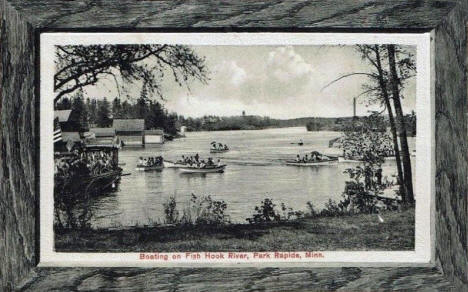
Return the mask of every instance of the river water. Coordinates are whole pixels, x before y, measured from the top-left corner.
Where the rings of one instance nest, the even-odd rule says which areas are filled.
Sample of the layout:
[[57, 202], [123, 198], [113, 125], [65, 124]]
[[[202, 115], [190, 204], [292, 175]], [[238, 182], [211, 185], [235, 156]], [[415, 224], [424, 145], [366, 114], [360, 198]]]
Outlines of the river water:
[[[227, 212], [232, 222], [246, 223], [246, 218], [252, 216], [255, 206], [259, 205], [264, 198], [271, 198], [278, 206], [281, 202], [296, 210], [307, 210], [306, 203], [309, 201], [320, 210], [329, 199], [340, 201], [347, 177], [342, 171], [354, 165], [346, 163], [337, 163], [329, 165], [308, 167], [297, 167], [284, 165], [285, 160], [294, 159], [296, 155], [316, 151], [326, 154], [337, 155], [341, 153], [340, 149], [328, 147], [328, 141], [341, 135], [339, 132], [307, 132], [304, 127], [235, 131], [192, 132], [186, 133], [186, 137], [155, 146], [135, 149], [122, 149], [119, 153], [119, 159], [124, 173], [132, 173], [127, 176], [123, 176], [117, 190], [94, 199], [92, 203], [93, 217], [92, 225], [99, 228], [143, 225], [161, 223], [164, 217], [163, 204], [171, 196], [175, 196], [180, 211], [189, 200], [192, 193], [196, 195], [211, 195], [213, 199], [224, 200], [227, 204]], [[138, 157], [162, 155], [166, 160], [176, 160], [183, 155], [194, 155], [198, 153], [203, 158], [214, 157], [216, 162], [219, 157], [227, 167], [224, 173], [198, 174], [189, 174], [181, 173], [176, 169], [165, 169], [161, 171], [141, 172], [135, 170]], [[209, 154], [210, 141], [215, 141], [228, 144], [231, 150], [220, 154]], [[387, 161], [383, 166], [384, 175], [391, 179], [396, 173], [395, 162]], [[409, 138], [410, 150], [414, 149], [414, 138]], [[304, 146], [291, 144], [300, 140], [304, 140]]]

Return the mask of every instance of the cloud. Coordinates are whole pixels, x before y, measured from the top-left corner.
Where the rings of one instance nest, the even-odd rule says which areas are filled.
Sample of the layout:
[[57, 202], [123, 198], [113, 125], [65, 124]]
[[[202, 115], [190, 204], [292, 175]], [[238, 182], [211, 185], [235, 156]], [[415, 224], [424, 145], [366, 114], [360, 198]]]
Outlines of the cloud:
[[312, 66], [303, 59], [303, 57], [296, 53], [292, 45], [287, 47], [280, 47], [270, 52], [268, 56], [268, 60], [266, 66], [266, 72], [277, 81], [284, 82], [284, 83], [289, 82], [300, 80], [305, 80], [309, 79], [314, 72]]
[[224, 81], [218, 79], [225, 79], [229, 83], [234, 86], [239, 86], [247, 80], [247, 74], [244, 68], [241, 68], [236, 62], [231, 60], [232, 61], [224, 61], [220, 64], [215, 67], [213, 71], [218, 76], [217, 81]]

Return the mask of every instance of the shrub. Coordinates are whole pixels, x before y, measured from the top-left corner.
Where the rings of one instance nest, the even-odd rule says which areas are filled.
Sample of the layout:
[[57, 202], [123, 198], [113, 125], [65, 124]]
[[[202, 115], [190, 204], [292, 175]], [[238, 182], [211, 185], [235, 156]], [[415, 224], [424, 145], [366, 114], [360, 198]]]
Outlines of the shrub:
[[306, 215], [307, 217], [314, 218], [318, 216], [319, 215], [315, 209], [314, 205], [309, 201], [307, 203], [308, 213]]
[[54, 180], [54, 224], [55, 232], [64, 229], [87, 229], [91, 228], [91, 220], [93, 216], [91, 205], [91, 199], [87, 189], [82, 191], [80, 181], [82, 179], [75, 174], [71, 176], [61, 176], [55, 175]]
[[329, 200], [326, 204], [325, 202], [325, 207], [320, 213], [321, 216], [330, 217], [341, 216], [346, 214], [345, 208], [342, 202], [338, 203], [331, 199], [329, 199]]
[[283, 203], [281, 203], [281, 213], [275, 208], [276, 206], [271, 199], [267, 198], [262, 201], [260, 206], [254, 206], [255, 213], [250, 218], [245, 219], [251, 224], [255, 223], [274, 222], [285, 221], [297, 219], [303, 217], [304, 213], [300, 211], [293, 210], [292, 208], [288, 207]]
[[222, 225], [230, 222], [229, 216], [224, 212], [227, 208], [227, 204], [223, 201], [217, 201], [212, 199], [210, 195], [198, 197], [193, 194], [189, 202], [188, 206], [185, 207], [183, 211], [183, 215], [180, 221], [181, 224], [196, 225]]
[[175, 224], [179, 222], [179, 212], [177, 209], [177, 204], [174, 196], [172, 196], [167, 199], [167, 201], [163, 203], [164, 212], [165, 214], [165, 218], [164, 222], [167, 224]]
[[262, 201], [260, 206], [255, 206], [254, 211], [255, 209], [255, 212], [251, 218], [247, 218], [246, 220], [250, 223], [259, 223], [263, 222], [280, 221], [280, 214], [275, 210], [275, 206], [276, 206], [271, 199], [267, 198]]

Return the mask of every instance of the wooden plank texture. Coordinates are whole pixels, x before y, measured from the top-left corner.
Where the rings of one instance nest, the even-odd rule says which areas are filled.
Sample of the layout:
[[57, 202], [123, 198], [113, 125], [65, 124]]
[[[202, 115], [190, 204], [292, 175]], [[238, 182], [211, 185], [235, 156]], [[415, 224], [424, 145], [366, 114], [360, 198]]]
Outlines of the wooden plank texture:
[[36, 125], [34, 85], [34, 60], [35, 56], [34, 45], [34, 30], [9, 4], [1, 0], [0, 5], [0, 92], [0, 117], [1, 121], [0, 136], [0, 276], [2, 287], [10, 287], [29, 274], [31, 268], [35, 263], [35, 219], [36, 185], [36, 152], [35, 133]]
[[426, 29], [432, 28], [442, 21], [447, 14], [454, 6], [453, 2], [439, 1], [399, 0], [395, 1], [381, 0], [362, 0], [358, 1], [342, 0], [297, 0], [241, 1], [199, 0], [177, 1], [134, 1], [130, 0], [118, 1], [109, 0], [93, 1], [56, 1], [44, 0], [32, 1], [12, 0], [11, 3], [28, 18], [31, 23], [40, 27], [67, 29], [65, 28], [113, 28], [117, 27], [138, 28], [267, 28], [306, 28], [310, 27], [319, 28], [385, 28], [394, 29], [403, 28]]
[[156, 269], [118, 269], [66, 268], [64, 269], [42, 269], [31, 280], [22, 287], [24, 291], [101, 291], [105, 289], [109, 291], [214, 291], [346, 291], [394, 291], [398, 290], [415, 291], [422, 289], [429, 291], [457, 291], [457, 287], [448, 282], [435, 268], [318, 268], [314, 269], [294, 268], [269, 268], [257, 269], [253, 268], [215, 269], [160, 268]]
[[445, 272], [454, 279], [463, 279], [464, 283], [468, 285], [468, 247], [467, 242], [468, 220], [467, 198], [468, 184], [468, 170], [467, 117], [468, 105], [467, 101], [466, 54], [466, 28], [464, 24], [464, 15], [462, 10], [456, 9], [449, 16], [435, 31], [435, 70], [436, 148], [436, 238], [436, 256], [440, 261]]
[[[466, 10], [453, 10], [454, 4], [448, 1], [327, 0], [213, 1], [139, 1], [133, 0], [115, 1], [107, 0], [51, 1], [0, 0], [0, 228], [2, 239], [0, 243], [0, 291], [8, 291], [21, 287], [27, 291], [60, 291], [139, 290], [254, 291], [258, 290], [279, 291], [341, 290], [346, 291], [405, 290], [464, 291], [468, 275], [467, 242], [467, 195], [468, 157], [467, 148], [466, 35], [464, 23]], [[436, 104], [437, 224], [437, 256], [444, 274], [433, 268], [344, 268], [322, 269], [286, 268], [240, 269], [123, 269], [36, 269], [35, 225], [37, 190], [36, 185], [37, 155], [36, 132], [38, 124], [34, 79], [36, 50], [34, 46], [36, 30], [103, 28], [114, 29], [123, 28], [202, 29], [304, 29], [308, 28], [325, 29], [333, 28], [352, 29], [411, 29], [426, 30], [435, 28]], [[468, 1], [462, 0], [464, 7], [468, 7]]]

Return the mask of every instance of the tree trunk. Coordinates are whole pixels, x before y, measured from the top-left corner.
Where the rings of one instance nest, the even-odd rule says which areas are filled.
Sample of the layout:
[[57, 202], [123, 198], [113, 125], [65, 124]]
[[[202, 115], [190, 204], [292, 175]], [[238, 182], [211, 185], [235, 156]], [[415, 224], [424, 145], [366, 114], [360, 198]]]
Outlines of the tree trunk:
[[376, 64], [379, 75], [379, 84], [381, 88], [383, 98], [388, 112], [390, 125], [393, 141], [393, 145], [395, 154], [398, 176], [400, 187], [400, 191], [403, 201], [406, 201], [406, 189], [403, 185], [404, 179], [401, 160], [399, 147], [398, 143], [398, 139], [397, 130], [394, 117], [392, 110], [389, 96], [387, 91], [387, 87], [383, 76], [383, 70], [381, 62], [381, 57], [379, 51], [380, 50], [378, 45], [375, 45]]
[[402, 158], [404, 174], [404, 183], [406, 187], [406, 203], [412, 205], [414, 204], [414, 199], [412, 179], [412, 175], [410, 155], [408, 146], [406, 128], [405, 129], [404, 118], [402, 108], [400, 100], [399, 89], [399, 82], [396, 69], [395, 53], [395, 49], [394, 45], [387, 45], [389, 62], [390, 76], [390, 82], [392, 93], [392, 99], [393, 99], [396, 116], [399, 127], [399, 131], [400, 141], [402, 153]]

